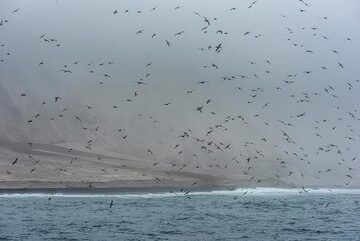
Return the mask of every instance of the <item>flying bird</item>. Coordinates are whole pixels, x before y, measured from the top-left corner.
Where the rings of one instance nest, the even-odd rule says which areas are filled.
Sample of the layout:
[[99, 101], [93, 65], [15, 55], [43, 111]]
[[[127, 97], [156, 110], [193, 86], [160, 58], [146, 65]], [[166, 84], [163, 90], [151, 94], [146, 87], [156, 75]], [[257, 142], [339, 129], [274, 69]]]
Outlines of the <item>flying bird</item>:
[[12, 162], [12, 166], [13, 166], [17, 163], [18, 159], [18, 157]]

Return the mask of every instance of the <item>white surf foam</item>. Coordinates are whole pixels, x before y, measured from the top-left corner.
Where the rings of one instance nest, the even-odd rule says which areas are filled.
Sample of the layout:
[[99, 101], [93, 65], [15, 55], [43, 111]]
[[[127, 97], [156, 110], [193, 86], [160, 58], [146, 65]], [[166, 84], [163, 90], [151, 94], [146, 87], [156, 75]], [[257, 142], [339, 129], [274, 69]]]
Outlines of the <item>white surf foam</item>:
[[[318, 189], [305, 189], [305, 192], [301, 189], [291, 189], [269, 188], [256, 188], [252, 189], [240, 189], [229, 191], [220, 191], [198, 192], [191, 192], [186, 195], [219, 195], [242, 196], [263, 196], [286, 195], [303, 195], [316, 194], [320, 195], [327, 194], [339, 194], [360, 195], [360, 189], [328, 189], [324, 188]], [[180, 197], [185, 197], [184, 193], [168, 193], [134, 193], [128, 194], [124, 193], [92, 194], [81, 194], [60, 193], [52, 194], [38, 193], [18, 194], [14, 193], [8, 194], [0, 194], [0, 198], [43, 198], [54, 197], [77, 198], [143, 198], [157, 198]]]
[[260, 195], [258, 196], [265, 195], [295, 195], [316, 194], [360, 194], [360, 189], [333, 189], [329, 188], [311, 189], [306, 189], [308, 188], [302, 189], [293, 189], [271, 188], [261, 188], [247, 189], [243, 188], [245, 189], [239, 189], [232, 191], [213, 191], [212, 193], [220, 195], [233, 195], [233, 194], [237, 195], [241, 194], [242, 195]]

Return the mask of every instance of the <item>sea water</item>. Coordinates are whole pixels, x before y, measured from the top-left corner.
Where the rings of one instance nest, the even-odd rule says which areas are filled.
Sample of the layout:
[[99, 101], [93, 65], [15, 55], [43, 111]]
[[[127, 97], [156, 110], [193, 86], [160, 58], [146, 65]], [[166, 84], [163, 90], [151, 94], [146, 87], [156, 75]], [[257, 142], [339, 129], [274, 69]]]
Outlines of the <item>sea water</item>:
[[[94, 193], [84, 194], [0, 194], [0, 240], [158, 240], [343, 240], [360, 240], [360, 190], [339, 190], [334, 189], [304, 190], [273, 189], [263, 188], [244, 190], [203, 192], [197, 192], [186, 195], [179, 193], [164, 193], [98, 194]], [[113, 200], [113, 207], [108, 206]]]

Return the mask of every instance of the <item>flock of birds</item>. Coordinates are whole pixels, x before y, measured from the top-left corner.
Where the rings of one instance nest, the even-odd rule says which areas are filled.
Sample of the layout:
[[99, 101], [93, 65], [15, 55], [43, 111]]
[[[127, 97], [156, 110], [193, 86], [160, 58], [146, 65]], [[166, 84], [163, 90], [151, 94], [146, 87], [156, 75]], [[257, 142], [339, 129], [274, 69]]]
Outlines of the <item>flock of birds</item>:
[[[335, 84], [322, 80], [323, 88], [297, 93], [295, 85], [317, 72], [331, 70], [346, 73], [347, 67], [341, 59], [341, 48], [328, 50], [334, 60], [332, 65], [319, 63], [320, 66], [281, 76], [283, 80], [274, 82], [273, 88], [275, 92], [288, 94], [288, 98], [282, 101], [291, 102], [295, 106], [311, 106], [318, 101], [336, 110], [324, 118], [312, 118], [313, 113], [307, 111], [290, 114], [286, 117], [273, 121], [266, 118], [264, 112], [276, 113], [272, 98], [266, 97], [268, 83], [262, 84], [276, 71], [274, 61], [270, 58], [248, 61], [249, 66], [263, 66], [255, 72], [244, 74], [230, 74], [223, 71], [221, 62], [211, 61], [199, 64], [200, 71], [213, 71], [216, 80], [199, 80], [191, 85], [183, 94], [183, 99], [189, 99], [201, 89], [208, 90], [214, 82], [224, 85], [228, 83], [237, 83], [235, 87], [222, 94], [239, 96], [240, 101], [246, 100], [246, 104], [257, 111], [254, 115], [243, 113], [234, 114], [230, 113], [221, 116], [222, 108], [216, 109], [212, 104], [220, 98], [208, 96], [194, 106], [190, 105], [185, 107], [195, 116], [204, 115], [214, 124], [199, 128], [190, 126], [181, 131], [168, 142], [166, 138], [162, 141], [154, 140], [161, 148], [144, 147], [143, 153], [146, 158], [154, 160], [152, 169], [169, 162], [174, 172], [191, 171], [198, 169], [227, 170], [236, 169], [249, 176], [249, 180], [260, 185], [264, 178], [272, 177], [281, 180], [289, 180], [293, 177], [309, 179], [310, 174], [303, 170], [312, 170], [312, 178], [316, 180], [341, 169], [341, 174], [335, 174], [339, 180], [344, 180], [344, 183], [334, 183], [340, 186], [351, 186], [353, 179], [360, 171], [356, 167], [358, 161], [356, 146], [360, 137], [358, 109], [349, 109], [339, 100], [345, 95], [356, 95], [356, 89], [360, 87], [360, 80], [355, 78], [341, 80], [342, 84]], [[67, 78], [74, 73], [76, 66], [80, 66], [89, 73], [97, 76], [97, 86], [106, 86], [107, 81], [119, 78], [113, 73], [100, 72], [102, 67], [116, 65], [114, 61], [83, 63], [77, 60], [57, 68]], [[257, 139], [244, 137], [245, 141], [236, 143], [227, 140], [226, 135], [240, 135], [233, 126], [249, 129], [252, 123], [260, 120], [262, 128], [277, 129], [277, 133], [281, 138], [275, 140], [271, 135], [264, 135]], [[128, 81], [133, 91], [124, 99], [125, 103], [135, 102], [152, 83], [152, 66], [157, 65], [155, 60], [144, 65], [145, 75], [137, 80]], [[222, 17], [209, 16], [193, 10], [194, 20], [203, 25], [198, 31], [205, 35], [211, 33], [225, 38], [232, 35], [231, 31], [216, 28]], [[209, 44], [197, 43], [199, 47], [190, 50], [191, 52], [210, 53], [219, 56], [223, 54], [231, 54], [231, 49], [227, 48], [226, 41]], [[292, 36], [298, 29], [286, 26], [286, 21], [290, 16], [283, 14], [278, 17], [284, 20], [285, 39], [291, 46], [299, 48], [308, 55], [316, 55], [316, 49], [307, 49], [306, 44], [297, 43]], [[294, 129], [300, 129], [305, 118], [314, 125], [309, 135], [316, 146], [311, 150], [295, 137]], [[90, 127], [85, 122], [81, 111], [69, 116], [81, 124], [81, 131], [101, 132], [103, 126], [95, 124]], [[313, 26], [301, 29], [311, 31], [313, 39], [322, 41], [321, 45], [330, 45], [332, 39], [321, 31], [321, 27]], [[186, 25], [183, 29], [174, 32], [172, 37], [162, 39], [164, 51], [170, 48], [175, 48], [180, 36], [187, 34]], [[273, 175], [257, 175], [257, 169], [261, 169], [261, 159], [274, 158], [275, 166]], [[37, 39], [54, 48], [65, 48], [61, 42], [50, 33], [40, 33]], [[139, 111], [137, 117], [149, 120], [148, 128], [158, 128], [162, 125], [161, 117]], [[146, 11], [154, 12], [158, 11], [157, 6], [147, 10], [113, 9], [108, 15], [142, 14]], [[256, 40], [265, 39], [267, 34], [237, 30], [240, 38], [252, 38]], [[121, 128], [112, 130], [120, 137], [119, 143], [126, 142], [132, 135], [130, 128]], [[11, 11], [9, 19], [0, 19], [0, 27], [5, 28], [9, 21], [16, 21], [16, 16], [22, 14], [22, 8]], [[338, 143], [324, 140], [323, 133], [334, 131], [341, 128], [343, 135], [337, 135]], [[227, 10], [231, 12], [252, 11], [262, 1], [254, 0], [240, 11], [240, 7], [233, 7]], [[298, 5], [298, 15], [305, 15], [312, 5], [302, 0], [294, 0]], [[2, 64], [12, 55], [6, 44], [1, 44], [0, 55]], [[61, 105], [65, 97], [57, 95], [50, 100], [41, 101], [41, 106], [54, 104]], [[52, 121], [63, 119], [71, 107], [65, 105], [60, 113], [47, 117]], [[325, 155], [330, 153], [334, 161], [323, 160], [322, 164], [313, 166], [313, 157]], [[165, 149], [169, 153], [173, 153], [171, 160], [163, 161], [156, 155], [159, 149]], [[89, 138], [82, 143], [86, 149], [96, 151], [96, 138]], [[23, 124], [31, 127], [44, 114], [35, 113]], [[147, 28], [133, 30], [134, 37], [147, 34]], [[174, 100], [161, 103], [162, 108], [171, 108], [176, 104]], [[48, 62], [42, 60], [33, 68], [47, 68]], [[28, 92], [16, 93], [23, 101], [27, 102]], [[281, 154], [267, 156], [268, 148], [260, 149], [265, 146]], [[121, 104], [114, 104], [103, 108], [122, 109]], [[347, 36], [343, 36], [344, 44], [351, 44], [353, 40]], [[300, 163], [305, 167], [302, 171], [294, 167], [292, 163]], [[306, 185], [296, 185], [300, 192], [307, 192]], [[179, 190], [186, 195], [189, 194], [191, 186]], [[84, 108], [89, 112], [94, 111], [94, 106], [87, 104]], [[173, 6], [172, 11], [181, 11], [183, 6]], [[149, 38], [160, 38], [157, 33], [150, 33]], [[329, 18], [325, 16], [320, 19], [325, 25]], [[12, 166], [16, 167], [19, 157], [12, 161]], [[251, 81], [250, 88], [242, 82]], [[29, 172], [33, 173], [36, 169], [35, 165]], [[113, 200], [108, 206], [113, 207]], [[105, 94], [98, 90], [99, 95]], [[316, 112], [323, 111], [316, 108]], [[184, 146], [193, 148], [182, 148]]]

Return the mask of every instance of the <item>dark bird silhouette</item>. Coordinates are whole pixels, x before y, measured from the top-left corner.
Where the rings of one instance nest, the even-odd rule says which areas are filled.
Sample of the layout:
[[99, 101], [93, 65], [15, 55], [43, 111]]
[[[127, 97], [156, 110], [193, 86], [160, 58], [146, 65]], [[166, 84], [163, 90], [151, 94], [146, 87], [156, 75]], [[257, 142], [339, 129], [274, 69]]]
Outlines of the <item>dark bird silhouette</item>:
[[201, 113], [202, 113], [203, 106], [199, 106], [201, 107], [198, 107], [195, 109]]
[[174, 36], [180, 35], [184, 33], [186, 31], [182, 31], [175, 33]]
[[72, 73], [72, 71], [64, 69], [62, 69], [61, 72], [66, 73]]
[[210, 26], [210, 21], [205, 17], [203, 17], [205, 22], [209, 25], [207, 26]]
[[305, 6], [310, 6], [302, 0], [299, 0], [299, 2], [303, 3]]
[[302, 114], [298, 114], [297, 117], [302, 117], [307, 113], [300, 113]]
[[18, 157], [12, 162], [12, 166], [13, 166], [17, 163], [18, 159]]
[[253, 1], [249, 6], [248, 9], [252, 8], [253, 6], [257, 1], [258, 0]]
[[215, 52], [219, 53], [222, 47], [222, 43], [221, 43], [215, 47]]
[[197, 83], [197, 85], [202, 84], [209, 83], [209, 81], [201, 81]]
[[141, 81], [133, 81], [136, 83], [140, 85], [147, 85], [145, 82]]

